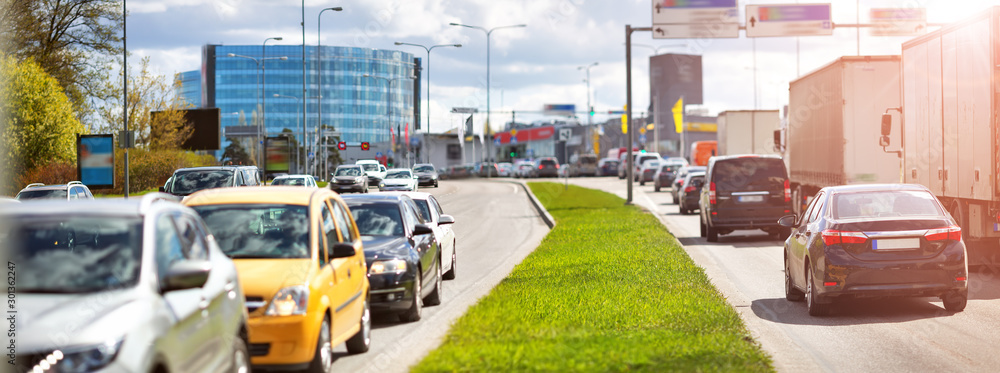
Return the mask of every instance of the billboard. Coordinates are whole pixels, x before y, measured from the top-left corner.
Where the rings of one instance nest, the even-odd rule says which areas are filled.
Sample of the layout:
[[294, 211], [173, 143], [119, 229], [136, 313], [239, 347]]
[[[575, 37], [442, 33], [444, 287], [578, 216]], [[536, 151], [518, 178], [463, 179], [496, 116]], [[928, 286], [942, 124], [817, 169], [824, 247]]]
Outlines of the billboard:
[[[209, 108], [207, 109], [193, 109], [177, 110], [183, 113], [185, 122], [189, 123], [193, 129], [191, 136], [182, 144], [181, 148], [187, 150], [220, 150], [220, 118], [221, 116], [219, 108]], [[158, 117], [164, 112], [158, 111], [151, 111], [151, 121], [156, 122]]]
[[291, 147], [290, 138], [286, 137], [267, 137], [265, 141], [265, 173], [286, 173], [290, 172]]
[[105, 135], [78, 135], [77, 140], [78, 180], [84, 184], [91, 188], [111, 188], [115, 186], [114, 173], [114, 136], [110, 134]]

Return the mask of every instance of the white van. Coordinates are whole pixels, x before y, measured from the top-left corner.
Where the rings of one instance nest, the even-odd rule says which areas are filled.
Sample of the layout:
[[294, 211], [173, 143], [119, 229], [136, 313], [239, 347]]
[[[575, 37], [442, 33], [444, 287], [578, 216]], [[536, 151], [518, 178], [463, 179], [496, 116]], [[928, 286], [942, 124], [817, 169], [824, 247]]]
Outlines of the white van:
[[366, 160], [360, 160], [356, 161], [356, 165], [361, 165], [364, 169], [367, 176], [369, 180], [369, 185], [378, 185], [385, 177], [387, 168], [375, 160], [368, 159]]

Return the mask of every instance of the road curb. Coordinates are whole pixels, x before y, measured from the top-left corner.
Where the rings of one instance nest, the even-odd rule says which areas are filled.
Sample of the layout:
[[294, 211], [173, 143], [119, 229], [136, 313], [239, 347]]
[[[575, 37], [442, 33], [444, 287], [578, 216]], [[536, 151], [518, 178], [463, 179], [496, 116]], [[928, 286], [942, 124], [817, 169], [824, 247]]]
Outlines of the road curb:
[[555, 225], [555, 221], [526, 184], [525, 182], [517, 180], [496, 180], [503, 182], [520, 185], [539, 214], [542, 219], [549, 228], [553, 229]]

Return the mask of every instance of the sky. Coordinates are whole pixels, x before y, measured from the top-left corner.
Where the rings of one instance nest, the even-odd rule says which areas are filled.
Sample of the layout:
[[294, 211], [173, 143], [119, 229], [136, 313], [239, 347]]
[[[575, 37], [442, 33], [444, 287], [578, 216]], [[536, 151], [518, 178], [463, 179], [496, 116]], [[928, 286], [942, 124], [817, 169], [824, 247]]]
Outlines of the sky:
[[[590, 69], [590, 97], [597, 113], [594, 122], [609, 120], [608, 110], [621, 110], [626, 101], [625, 26], [648, 27], [652, 21], [652, 0], [366, 0], [360, 1], [304, 0], [306, 45], [317, 45], [317, 14], [325, 7], [344, 7], [342, 12], [326, 11], [322, 16], [321, 44], [408, 51], [421, 58], [427, 54], [422, 48], [393, 45], [395, 41], [427, 45], [461, 43], [463, 48], [435, 48], [431, 58], [431, 131], [442, 132], [461, 124], [463, 117], [450, 113], [452, 107], [477, 107], [486, 112], [486, 36], [482, 31], [448, 25], [453, 22], [488, 28], [526, 23], [527, 27], [495, 30], [490, 39], [491, 101], [493, 129], [500, 129], [509, 116], [498, 111], [541, 111], [544, 104], [575, 104], [579, 111], [586, 109], [588, 93], [584, 66], [598, 63]], [[837, 28], [832, 36], [746, 38], [743, 30], [737, 39], [653, 39], [650, 32], [636, 32], [632, 34], [633, 106], [641, 112], [649, 105], [649, 59], [655, 52], [703, 55], [704, 104], [687, 108], [712, 115], [725, 110], [779, 109], [788, 102], [787, 83], [844, 55], [899, 55], [902, 43], [911, 38], [873, 36], [863, 28], [858, 42], [858, 28]], [[165, 76], [200, 68], [201, 48], [204, 44], [259, 45], [268, 37], [282, 36], [284, 40], [267, 45], [302, 45], [303, 0], [128, 0], [127, 38], [129, 50], [137, 57], [149, 57], [153, 70]], [[928, 23], [956, 22], [1000, 2], [980, 0], [833, 0], [833, 22], [843, 24], [868, 23], [870, 8], [927, 8]], [[741, 21], [745, 5], [796, 3], [796, 1], [738, 1]], [[549, 119], [538, 114], [518, 114], [518, 122]]]

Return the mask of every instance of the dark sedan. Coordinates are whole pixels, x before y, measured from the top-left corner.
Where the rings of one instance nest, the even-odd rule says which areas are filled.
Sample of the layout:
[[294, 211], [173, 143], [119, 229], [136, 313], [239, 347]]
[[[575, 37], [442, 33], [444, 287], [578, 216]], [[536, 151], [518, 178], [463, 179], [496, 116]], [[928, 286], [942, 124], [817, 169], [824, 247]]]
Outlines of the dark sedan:
[[929, 190], [920, 185], [860, 185], [831, 187], [821, 189], [801, 217], [793, 215], [782, 217], [778, 224], [792, 228], [792, 235], [785, 241], [784, 250], [786, 299], [794, 302], [805, 299], [809, 315], [817, 316], [829, 313], [831, 305], [837, 299], [855, 297], [940, 297], [947, 311], [956, 312], [964, 310], [968, 297], [968, 278], [967, 253], [961, 229]]
[[558, 177], [559, 164], [556, 158], [550, 157], [545, 157], [539, 159], [537, 163], [537, 168], [536, 177]]
[[440, 245], [435, 241], [433, 229], [424, 222], [414, 201], [406, 195], [391, 193], [342, 196], [350, 209], [362, 236], [370, 286], [371, 308], [373, 312], [396, 313], [402, 322], [420, 321], [423, 306], [441, 304], [442, 267]]
[[439, 183], [439, 175], [433, 164], [416, 164], [413, 168], [413, 174], [418, 177], [418, 186], [431, 186], [438, 187]]
[[328, 187], [332, 190], [339, 193], [348, 192], [368, 193], [369, 186], [368, 182], [368, 178], [362, 166], [358, 165], [340, 165], [334, 172], [332, 180], [328, 183]]

